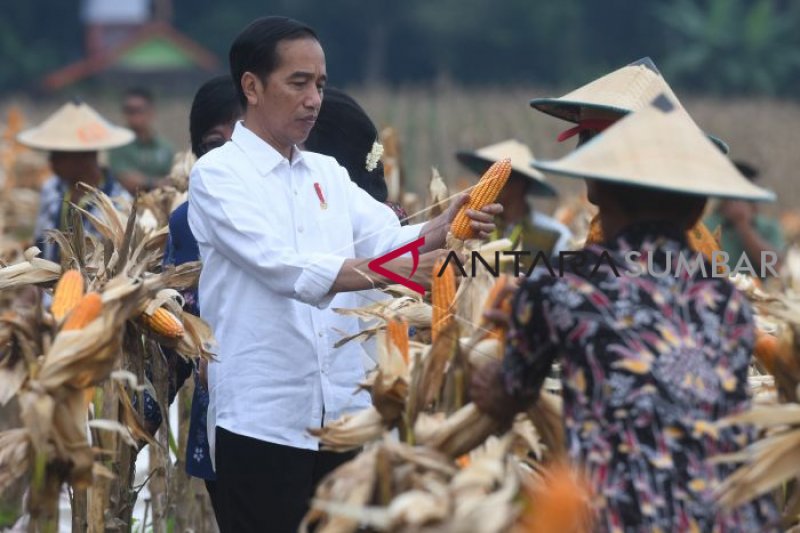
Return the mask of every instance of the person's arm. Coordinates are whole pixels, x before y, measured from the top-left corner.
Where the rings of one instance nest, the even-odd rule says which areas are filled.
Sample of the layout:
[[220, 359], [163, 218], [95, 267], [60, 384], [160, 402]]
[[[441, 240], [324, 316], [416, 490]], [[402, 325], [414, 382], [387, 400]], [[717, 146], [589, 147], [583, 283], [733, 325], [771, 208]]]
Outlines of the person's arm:
[[[383, 287], [395, 282], [370, 270], [368, 264], [372, 259], [346, 259], [331, 288], [332, 293], [366, 290]], [[448, 250], [438, 249], [420, 255], [418, 264], [413, 276], [411, 274], [414, 267], [412, 259], [408, 257], [400, 257], [385, 263], [384, 268], [405, 278], [410, 279], [426, 288], [430, 288], [434, 266], [437, 260], [445, 258], [448, 253]]]
[[507, 337], [507, 348], [504, 360], [487, 364], [474, 375], [470, 392], [473, 400], [480, 409], [494, 418], [509, 424], [516, 413], [534, 404], [539, 396], [542, 385], [557, 354], [557, 345], [546, 325], [541, 296], [536, 289], [537, 284], [529, 280], [515, 293], [511, 317], [505, 317], [498, 311], [489, 312], [486, 317], [498, 324], [507, 323], [510, 327]]
[[[740, 238], [745, 252], [756, 270], [760, 272], [761, 266], [762, 252], [770, 252], [779, 258], [779, 252], [764, 236], [760, 235], [752, 223], [756, 212], [750, 202], [738, 201], [726, 201], [721, 208], [721, 213], [733, 227]], [[777, 270], [780, 266], [780, 259], [774, 268]], [[731, 258], [731, 262], [738, 261], [739, 258]]]
[[[425, 245], [420, 249], [424, 252], [444, 246], [447, 234], [454, 219], [460, 208], [469, 201], [469, 194], [463, 193], [456, 197], [446, 211], [426, 223], [420, 233], [426, 237]], [[471, 227], [476, 233], [476, 238], [487, 240], [496, 228], [494, 217], [503, 213], [502, 204], [494, 203], [487, 205], [479, 211], [470, 209], [466, 210], [466, 214], [471, 220]]]
[[[348, 205], [354, 230], [354, 239], [356, 247], [356, 257], [368, 257], [380, 255], [414, 240], [421, 236], [425, 238], [424, 244], [420, 249], [421, 253], [443, 248], [450, 226], [458, 211], [470, 199], [467, 194], [457, 195], [447, 210], [435, 218], [425, 223], [401, 226], [391, 208], [375, 200], [350, 180], [345, 168], [339, 167], [339, 178], [346, 184]], [[495, 230], [494, 217], [502, 212], [502, 206], [496, 203], [485, 206], [481, 211], [467, 210], [467, 215], [471, 220], [471, 225], [477, 233], [476, 238], [486, 239]]]
[[[191, 230], [199, 242], [206, 244], [245, 270], [277, 294], [322, 308], [329, 304], [336, 292], [364, 290], [390, 282], [370, 270], [367, 265], [372, 258], [349, 258], [328, 253], [298, 253], [282, 235], [280, 221], [271, 218], [260, 202], [260, 196], [252, 193], [237, 178], [217, 169], [195, 167], [190, 178], [189, 209], [188, 217]], [[425, 283], [425, 278], [430, 276], [434, 260], [444, 252], [437, 252], [430, 254], [422, 254], [415, 278]], [[400, 274], [411, 272], [411, 258], [400, 257], [387, 266]], [[390, 246], [395, 235], [389, 227], [380, 233], [362, 238], [361, 246], [371, 238], [376, 244], [381, 235], [389, 235], [383, 241], [383, 245]], [[382, 208], [399, 229], [398, 221], [387, 207], [376, 204]], [[410, 237], [418, 235], [419, 230], [404, 229]]]
[[286, 226], [271, 213], [267, 213], [259, 195], [254, 193], [236, 176], [223, 169], [195, 165], [190, 177], [188, 218], [191, 231], [201, 246], [206, 245], [236, 264], [272, 291], [282, 296], [324, 308], [332, 298], [329, 292], [346, 258], [326, 253], [298, 253], [285, 237]]

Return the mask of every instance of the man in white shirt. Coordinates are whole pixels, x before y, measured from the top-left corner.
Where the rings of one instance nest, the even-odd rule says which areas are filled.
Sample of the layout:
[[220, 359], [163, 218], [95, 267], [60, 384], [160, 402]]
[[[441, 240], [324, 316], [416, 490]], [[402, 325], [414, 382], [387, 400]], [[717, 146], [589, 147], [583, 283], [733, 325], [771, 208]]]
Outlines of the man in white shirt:
[[[356, 292], [389, 282], [368, 269], [369, 260], [424, 236], [414, 282], [429, 286], [434, 261], [445, 254], [441, 247], [454, 214], [467, 197], [460, 198], [445, 214], [425, 224], [401, 227], [394, 213], [355, 185], [333, 158], [296, 149], [307, 136], [319, 111], [326, 75], [324, 53], [312, 28], [281, 16], [257, 19], [240, 33], [230, 49], [231, 70], [245, 111], [244, 121], [237, 124], [230, 142], [199, 159], [191, 173], [188, 218], [204, 264], [199, 286], [200, 313], [211, 325], [219, 344], [218, 362], [209, 365], [209, 423], [220, 497], [220, 527], [223, 532], [295, 531], [319, 480], [350, 456], [318, 451], [318, 442], [305, 431], [370, 404], [367, 394], [354, 392], [363, 375], [361, 347], [353, 343], [334, 349], [339, 333], [353, 333], [358, 320], [336, 314], [332, 308], [353, 306]], [[495, 203], [479, 212], [468, 212], [474, 229], [484, 238], [495, 229], [493, 217], [503, 210]], [[400, 256], [386, 267], [408, 279], [414, 271], [413, 259]]]

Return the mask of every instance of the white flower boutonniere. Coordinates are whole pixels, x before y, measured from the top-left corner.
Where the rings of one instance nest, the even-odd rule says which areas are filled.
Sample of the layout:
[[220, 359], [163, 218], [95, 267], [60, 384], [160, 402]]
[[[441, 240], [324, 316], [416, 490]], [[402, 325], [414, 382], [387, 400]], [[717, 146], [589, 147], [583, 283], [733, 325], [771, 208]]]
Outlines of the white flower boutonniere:
[[371, 151], [367, 154], [365, 167], [367, 171], [373, 171], [376, 167], [381, 158], [384, 151], [383, 146], [379, 142], [375, 141], [373, 144]]

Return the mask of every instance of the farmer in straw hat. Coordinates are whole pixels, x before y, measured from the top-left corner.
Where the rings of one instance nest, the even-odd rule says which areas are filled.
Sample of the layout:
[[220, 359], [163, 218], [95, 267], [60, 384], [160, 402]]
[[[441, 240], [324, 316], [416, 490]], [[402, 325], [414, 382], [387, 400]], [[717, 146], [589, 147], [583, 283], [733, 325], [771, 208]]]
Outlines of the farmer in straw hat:
[[[530, 197], [557, 197], [557, 191], [547, 183], [543, 174], [529, 165], [535, 159], [527, 145], [512, 139], [481, 148], [475, 151], [461, 151], [456, 154], [458, 160], [480, 176], [496, 161], [506, 158], [511, 158], [512, 171], [508, 181], [497, 200], [504, 208], [504, 212], [499, 218], [497, 231], [492, 237], [496, 239], [505, 237], [511, 240], [514, 247], [530, 253], [530, 261], [541, 251], [548, 257], [568, 249], [571, 233], [568, 228], [551, 217], [534, 209]], [[527, 272], [529, 261], [521, 261], [520, 272]]]
[[[576, 124], [562, 133], [557, 138], [560, 143], [578, 135], [579, 146], [627, 114], [647, 107], [653, 99], [659, 95], [664, 94], [685, 114], [683, 107], [651, 58], [644, 57], [587, 84], [560, 97], [535, 98], [529, 102], [532, 108], [547, 114]], [[728, 146], [719, 138], [709, 135], [710, 139], [716, 144], [723, 153], [728, 153]]]
[[[58, 262], [59, 250], [55, 244], [46, 240], [46, 231], [51, 230], [69, 231], [73, 212], [69, 204], [85, 207], [82, 193], [76, 188], [79, 182], [98, 188], [111, 197], [127, 196], [126, 192], [110, 174], [98, 164], [98, 152], [125, 145], [133, 141], [134, 135], [132, 131], [111, 124], [85, 102], [73, 101], [64, 105], [42, 123], [19, 134], [18, 141], [25, 146], [49, 152], [49, 159], [54, 176], [45, 182], [42, 187], [39, 211], [34, 235], [36, 244], [43, 252], [42, 257]], [[93, 231], [87, 221], [86, 230]]]
[[510, 422], [512, 415], [535, 402], [552, 362], [562, 354], [564, 427], [569, 458], [584, 470], [595, 492], [596, 531], [772, 531], [778, 515], [766, 497], [729, 512], [716, 507], [713, 491], [734, 469], [708, 460], [714, 455], [740, 451], [753, 437], [740, 427], [716, 428], [714, 422], [749, 408], [747, 375], [754, 341], [753, 316], [748, 302], [725, 277], [712, 277], [710, 265], [691, 270], [676, 268], [680, 256], [694, 258], [684, 234], [701, 216], [708, 196], [769, 201], [775, 195], [748, 182], [668, 96], [661, 96], [649, 107], [625, 117], [599, 137], [558, 161], [534, 163], [541, 171], [585, 179], [591, 200], [598, 205], [603, 232], [613, 237], [604, 246], [588, 246], [582, 261], [568, 266], [562, 278], [540, 268], [522, 284], [514, 297], [508, 348], [503, 363], [490, 363], [474, 378], [471, 395], [478, 406], [493, 417]]

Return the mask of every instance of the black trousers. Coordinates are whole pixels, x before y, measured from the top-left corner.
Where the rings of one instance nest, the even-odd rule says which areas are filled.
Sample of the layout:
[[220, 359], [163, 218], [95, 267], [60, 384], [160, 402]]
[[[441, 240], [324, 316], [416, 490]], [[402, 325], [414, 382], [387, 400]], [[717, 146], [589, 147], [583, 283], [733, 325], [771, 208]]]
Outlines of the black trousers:
[[218, 507], [218, 521], [222, 533], [295, 533], [309, 506], [309, 501], [322, 478], [337, 467], [354, 457], [355, 453], [338, 453], [300, 449], [266, 442], [233, 433], [217, 426], [216, 431], [216, 470], [217, 478], [215, 491]]
[[220, 521], [219, 512], [219, 504], [217, 495], [216, 482], [215, 480], [204, 480], [205, 486], [209, 495], [216, 522], [218, 525]]

